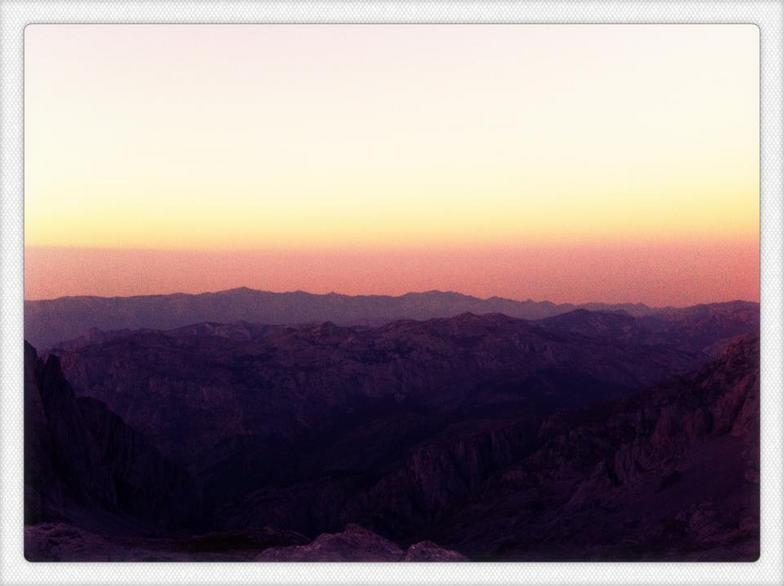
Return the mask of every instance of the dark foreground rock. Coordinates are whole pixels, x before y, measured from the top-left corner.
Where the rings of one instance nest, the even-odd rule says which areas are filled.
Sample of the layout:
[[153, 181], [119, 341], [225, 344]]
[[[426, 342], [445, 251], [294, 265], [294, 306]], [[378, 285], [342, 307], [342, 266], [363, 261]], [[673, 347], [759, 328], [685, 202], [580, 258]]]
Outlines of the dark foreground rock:
[[274, 541], [307, 542], [304, 537], [285, 532], [280, 533], [270, 529], [263, 533], [216, 533], [198, 536], [174, 538], [134, 537], [100, 534], [74, 525], [63, 523], [42, 523], [25, 527], [25, 555], [29, 561], [66, 561], [93, 562], [130, 561], [148, 562], [159, 561], [237, 561], [282, 562], [316, 561], [337, 562], [447, 562], [466, 561], [465, 557], [456, 552], [444, 549], [431, 542], [420, 542], [404, 550], [394, 543], [357, 525], [350, 525], [338, 534], [323, 534], [310, 542], [297, 545], [271, 546]]
[[384, 562], [401, 561], [466, 561], [465, 557], [456, 552], [444, 549], [431, 542], [422, 542], [412, 545], [405, 551], [394, 543], [358, 525], [350, 524], [342, 532], [333, 534], [323, 534], [306, 545], [267, 549], [257, 557], [257, 561], [331, 561], [354, 562], [380, 561]]
[[39, 359], [35, 349], [25, 344], [25, 521], [29, 524], [51, 521], [71, 521], [88, 520], [126, 531], [153, 531], [185, 526], [200, 513], [200, 505], [195, 485], [186, 472], [166, 458], [139, 433], [128, 426], [101, 402], [93, 398], [77, 397], [63, 376], [58, 358], [52, 354], [45, 360]]

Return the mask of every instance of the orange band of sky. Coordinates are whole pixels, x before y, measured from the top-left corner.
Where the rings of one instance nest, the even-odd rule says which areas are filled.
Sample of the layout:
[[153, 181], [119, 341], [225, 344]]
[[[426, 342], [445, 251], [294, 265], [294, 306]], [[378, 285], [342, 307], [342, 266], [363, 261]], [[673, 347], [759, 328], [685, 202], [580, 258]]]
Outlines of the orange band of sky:
[[759, 30], [753, 25], [284, 26], [280, 25], [31, 25], [25, 29], [25, 179], [26, 297], [40, 298], [79, 294], [112, 295], [212, 290], [240, 286], [277, 290], [397, 294], [415, 290], [448, 289], [476, 295], [575, 301], [621, 301], [679, 305], [759, 296]]

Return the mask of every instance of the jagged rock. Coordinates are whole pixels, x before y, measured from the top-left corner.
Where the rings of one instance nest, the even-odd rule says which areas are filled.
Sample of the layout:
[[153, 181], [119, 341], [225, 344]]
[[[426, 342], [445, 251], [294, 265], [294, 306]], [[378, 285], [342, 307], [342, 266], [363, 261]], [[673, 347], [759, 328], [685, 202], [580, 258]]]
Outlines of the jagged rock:
[[403, 551], [394, 543], [358, 525], [350, 524], [341, 533], [323, 534], [310, 543], [306, 545], [267, 549], [257, 557], [257, 561], [341, 561], [345, 562], [358, 561], [399, 561], [404, 555]]
[[165, 527], [184, 522], [198, 513], [198, 498], [191, 480], [184, 471], [166, 459], [137, 432], [132, 429], [96, 399], [75, 397], [72, 389], [62, 375], [59, 359], [52, 354], [44, 361], [38, 358], [35, 349], [25, 344], [26, 453], [25, 467], [26, 495], [26, 522], [32, 523], [82, 518], [85, 510], [105, 513], [117, 516], [115, 523], [155, 527]]
[[423, 541], [412, 545], [408, 548], [403, 558], [403, 561], [414, 562], [448, 562], [467, 561], [467, 558], [460, 553], [442, 548], [434, 543], [429, 541]]
[[466, 561], [465, 557], [456, 552], [444, 549], [429, 541], [420, 542], [409, 547], [405, 552], [394, 543], [356, 524], [349, 524], [341, 533], [323, 534], [307, 545], [269, 548], [264, 551], [257, 557], [257, 561], [337, 561], [341, 562], [362, 561], [383, 561], [387, 562], [398, 561]]
[[[440, 534], [455, 537], [444, 542], [474, 557], [489, 556], [520, 560], [547, 559], [712, 559], [754, 560], [759, 554], [759, 491], [754, 471], [759, 469], [759, 452], [753, 448], [759, 437], [759, 411], [753, 410], [759, 395], [759, 339], [753, 336], [732, 342], [722, 356], [691, 375], [673, 380], [623, 400], [570, 415], [563, 424], [543, 423], [549, 433], [541, 434], [542, 446], [498, 477], [484, 484], [479, 498], [441, 523], [449, 527]], [[499, 530], [513, 510], [514, 517], [505, 530]]]

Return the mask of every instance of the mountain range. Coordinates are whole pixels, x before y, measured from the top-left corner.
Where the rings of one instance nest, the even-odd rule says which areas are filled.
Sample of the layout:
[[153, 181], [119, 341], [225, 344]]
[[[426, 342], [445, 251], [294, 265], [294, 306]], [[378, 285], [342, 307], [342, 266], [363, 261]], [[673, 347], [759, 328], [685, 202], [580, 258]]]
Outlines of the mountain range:
[[[520, 319], [501, 312], [341, 325], [331, 321], [267, 323], [246, 320], [206, 321], [184, 325], [96, 330], [51, 344], [45, 352], [26, 347], [26, 553], [33, 560], [437, 560], [751, 560], [759, 554], [759, 307], [754, 303], [734, 302], [679, 309], [595, 310], [580, 308], [537, 319]], [[257, 298], [256, 292], [228, 292], [229, 296]]]
[[432, 291], [394, 296], [370, 295], [314, 294], [300, 291], [279, 293], [239, 288], [224, 291], [194, 294], [178, 294], [122, 297], [97, 297], [87, 296], [65, 297], [49, 300], [25, 300], [25, 338], [38, 348], [44, 349], [55, 343], [82, 335], [92, 328], [106, 330], [150, 328], [167, 329], [204, 322], [232, 323], [238, 321], [272, 324], [298, 324], [331, 321], [339, 325], [378, 325], [400, 319], [422, 320], [440, 317], [450, 317], [467, 312], [478, 314], [499, 313], [523, 319], [539, 319], [578, 309], [606, 311], [622, 311], [635, 316], [651, 314], [654, 309], [642, 304], [555, 304], [550, 302], [518, 301], [496, 297], [483, 299], [453, 292]]

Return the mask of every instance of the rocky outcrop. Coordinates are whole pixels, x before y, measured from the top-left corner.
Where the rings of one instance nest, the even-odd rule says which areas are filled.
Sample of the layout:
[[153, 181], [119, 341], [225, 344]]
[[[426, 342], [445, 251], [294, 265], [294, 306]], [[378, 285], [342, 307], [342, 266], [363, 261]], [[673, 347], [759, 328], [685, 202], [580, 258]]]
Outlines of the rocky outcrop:
[[358, 562], [379, 561], [383, 562], [406, 561], [467, 561], [462, 555], [456, 552], [444, 549], [431, 542], [422, 542], [412, 545], [405, 551], [394, 543], [356, 524], [349, 524], [341, 533], [323, 534], [307, 545], [267, 549], [257, 557], [257, 561], [283, 561], [287, 562], [306, 561]]
[[56, 440], [49, 428], [42, 395], [38, 387], [38, 376], [41, 366], [34, 349], [25, 343], [24, 354], [24, 491], [25, 498], [24, 515], [26, 524], [38, 523], [47, 519], [57, 518], [59, 512], [64, 511], [66, 498], [64, 485], [56, 470], [54, 455], [56, 451]]
[[91, 398], [77, 398], [62, 375], [59, 359], [52, 355], [41, 361], [32, 345], [25, 344], [25, 445], [27, 457], [25, 463], [25, 522], [32, 523], [54, 520], [75, 520], [104, 515], [115, 517], [111, 523], [144, 529], [166, 528], [185, 523], [197, 514], [199, 506], [193, 484], [185, 472], [166, 459], [137, 432], [130, 428], [101, 402]]
[[472, 504], [455, 509], [452, 520], [442, 519], [441, 541], [472, 556], [523, 560], [534, 559], [717, 559], [752, 560], [759, 555], [759, 409], [759, 339], [753, 336], [734, 341], [721, 357], [691, 375], [682, 377], [619, 402], [599, 405], [574, 413], [552, 416], [541, 425], [538, 449], [486, 483]]
[[412, 562], [448, 562], [469, 561], [466, 557], [459, 553], [451, 550], [445, 549], [430, 541], [423, 541], [412, 545], [407, 549], [401, 561]]

